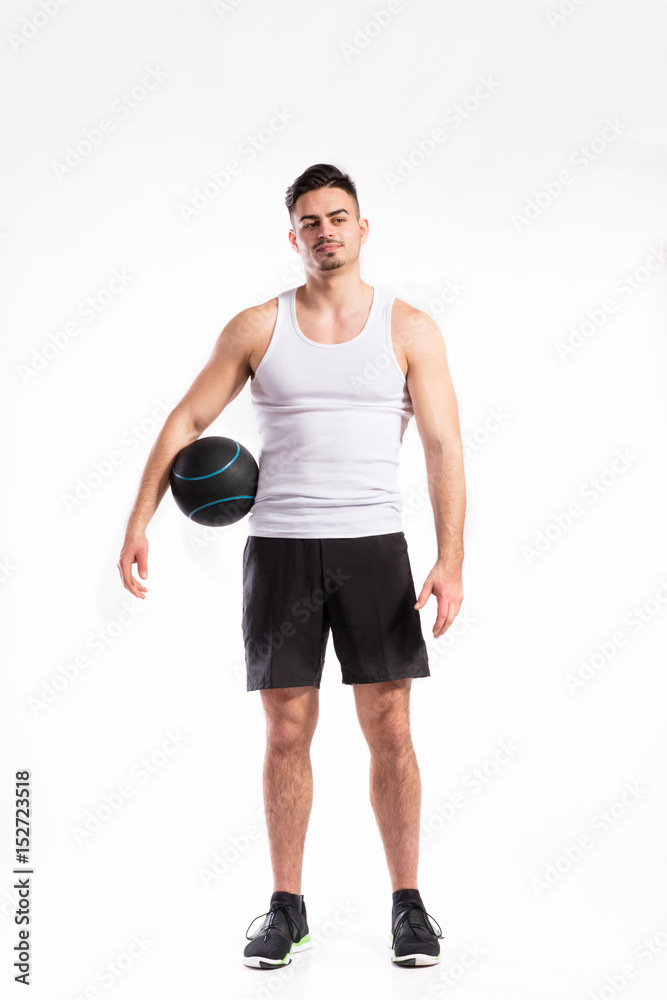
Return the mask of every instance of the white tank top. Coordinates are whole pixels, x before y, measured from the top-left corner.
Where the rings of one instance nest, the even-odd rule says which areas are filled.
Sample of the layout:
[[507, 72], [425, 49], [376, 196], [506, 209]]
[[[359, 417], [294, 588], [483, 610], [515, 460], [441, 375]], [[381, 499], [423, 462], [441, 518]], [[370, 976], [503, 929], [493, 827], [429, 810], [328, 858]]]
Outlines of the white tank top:
[[392, 346], [390, 320], [394, 297], [376, 287], [367, 321], [361, 333], [348, 342], [332, 345], [318, 343], [306, 337], [298, 327], [295, 306], [296, 287], [278, 295], [278, 313], [272, 338], [249, 387], [261, 437], [258, 489], [248, 520], [248, 535], [305, 538], [359, 537], [403, 530], [401, 509], [402, 501], [397, 479], [398, 455], [406, 426], [414, 412], [407, 385]]

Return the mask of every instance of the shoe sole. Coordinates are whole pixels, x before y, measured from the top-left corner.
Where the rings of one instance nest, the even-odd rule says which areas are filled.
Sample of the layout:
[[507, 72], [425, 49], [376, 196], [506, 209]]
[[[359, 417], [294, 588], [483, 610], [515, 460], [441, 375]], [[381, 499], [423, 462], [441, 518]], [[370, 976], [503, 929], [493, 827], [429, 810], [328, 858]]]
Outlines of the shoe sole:
[[437, 956], [433, 956], [420, 953], [415, 953], [403, 956], [397, 957], [393, 948], [393, 936], [390, 934], [389, 946], [392, 950], [391, 959], [394, 964], [406, 967], [429, 966], [434, 965], [439, 963], [441, 959], [440, 952]]
[[286, 956], [282, 959], [272, 959], [261, 956], [243, 956], [243, 961], [245, 965], [255, 968], [268, 969], [273, 969], [291, 964], [292, 958], [292, 954], [307, 950], [312, 947], [312, 942], [309, 933], [298, 942], [293, 944]]

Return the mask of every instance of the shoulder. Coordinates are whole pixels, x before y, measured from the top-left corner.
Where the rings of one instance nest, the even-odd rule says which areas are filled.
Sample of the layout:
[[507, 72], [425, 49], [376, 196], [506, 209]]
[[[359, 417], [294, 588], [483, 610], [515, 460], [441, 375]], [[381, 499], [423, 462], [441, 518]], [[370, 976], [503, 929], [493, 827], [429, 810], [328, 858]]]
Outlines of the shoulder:
[[443, 342], [443, 336], [438, 325], [430, 315], [423, 311], [412, 306], [395, 296], [392, 310], [391, 323], [392, 335], [407, 354], [430, 352]]
[[256, 369], [256, 358], [262, 356], [272, 335], [278, 311], [278, 296], [263, 303], [243, 309], [229, 319], [220, 333], [213, 348], [213, 356], [217, 361], [225, 364], [231, 361], [238, 364], [244, 363], [251, 377]]
[[260, 304], [245, 308], [236, 314], [230, 321], [227, 326], [231, 335], [247, 341], [255, 342], [255, 338], [261, 338], [271, 334], [276, 320], [278, 309], [278, 295]]
[[244, 358], [250, 370], [251, 379], [253, 378], [271, 340], [276, 323], [278, 312], [278, 296], [275, 296], [265, 302], [243, 309], [230, 320], [223, 333], [234, 353]]

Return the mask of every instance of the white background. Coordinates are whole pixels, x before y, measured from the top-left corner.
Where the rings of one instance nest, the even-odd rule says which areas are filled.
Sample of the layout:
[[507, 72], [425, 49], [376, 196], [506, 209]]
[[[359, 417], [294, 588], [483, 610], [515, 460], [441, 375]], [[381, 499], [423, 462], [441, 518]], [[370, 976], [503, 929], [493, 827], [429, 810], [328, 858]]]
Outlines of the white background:
[[[0, 221], [3, 295], [2, 772], [0, 971], [8, 995], [24, 995], [14, 978], [13, 785], [15, 770], [32, 769], [32, 993], [33, 997], [356, 997], [565, 998], [663, 997], [667, 979], [665, 643], [665, 155], [665, 2], [605, 0], [559, 0], [405, 0], [381, 29], [372, 15], [388, 4], [280, 2], [134, 2], [56, 3], [10, 0], [2, 11], [5, 170]], [[245, 691], [241, 614], [241, 555], [248, 529], [245, 519], [207, 541], [166, 496], [149, 527], [148, 598], [138, 603], [121, 587], [116, 562], [144, 463], [166, 412], [186, 391], [231, 315], [304, 280], [289, 239], [284, 189], [316, 162], [334, 162], [354, 178], [371, 233], [361, 256], [361, 276], [435, 316], [445, 338], [466, 447], [465, 597], [457, 623], [434, 643], [435, 598], [420, 612], [433, 676], [413, 683], [413, 736], [423, 782], [422, 898], [445, 932], [439, 967], [405, 971], [389, 961], [390, 883], [368, 796], [368, 755], [330, 638], [312, 756], [316, 789], [302, 883], [317, 948], [277, 975], [246, 969], [241, 962], [245, 928], [268, 907], [272, 881], [260, 795], [265, 726], [258, 693]], [[412, 420], [400, 455], [405, 525], [417, 593], [436, 556], [421, 442]], [[205, 433], [235, 437], [258, 456], [258, 434], [247, 388]], [[186, 222], [182, 207], [233, 158], [242, 170]], [[123, 117], [114, 107], [152, 68], [165, 77]], [[106, 117], [113, 129], [67, 170], [56, 166]], [[113, 451], [120, 462], [76, 503], [68, 499]], [[127, 286], [103, 303], [114, 270], [127, 273]], [[277, 109], [293, 117], [282, 132], [264, 133]], [[266, 141], [252, 161], [240, 151], [253, 133]], [[133, 791], [114, 812], [103, 805], [123, 785]], [[91, 295], [100, 310], [89, 323], [78, 310]], [[226, 870], [204, 885], [216, 855], [227, 859]], [[99, 628], [112, 640], [98, 652], [89, 644]], [[153, 761], [148, 781], [136, 775], [144, 757]], [[446, 138], [419, 156], [437, 127]], [[134, 935], [151, 943], [128, 959]], [[99, 810], [98, 830], [77, 837]]]

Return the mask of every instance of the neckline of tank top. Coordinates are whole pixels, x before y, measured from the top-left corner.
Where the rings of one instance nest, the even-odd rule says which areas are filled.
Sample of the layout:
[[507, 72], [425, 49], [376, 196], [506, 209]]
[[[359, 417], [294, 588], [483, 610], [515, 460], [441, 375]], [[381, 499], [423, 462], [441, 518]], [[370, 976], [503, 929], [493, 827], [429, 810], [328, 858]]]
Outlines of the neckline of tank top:
[[356, 342], [366, 332], [370, 325], [375, 310], [378, 297], [376, 287], [373, 285], [373, 296], [366, 322], [359, 333], [349, 340], [336, 344], [324, 344], [313, 340], [305, 336], [299, 326], [296, 315], [296, 295], [297, 287], [289, 290], [290, 298], [290, 309], [292, 321], [296, 331], [300, 338], [307, 343], [316, 347], [329, 348], [339, 348]]

